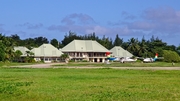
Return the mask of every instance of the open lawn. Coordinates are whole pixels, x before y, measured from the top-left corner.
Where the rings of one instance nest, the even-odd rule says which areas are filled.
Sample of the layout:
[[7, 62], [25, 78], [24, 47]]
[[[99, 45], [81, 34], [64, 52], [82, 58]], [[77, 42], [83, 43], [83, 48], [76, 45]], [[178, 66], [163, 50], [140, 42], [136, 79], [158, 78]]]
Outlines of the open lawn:
[[16, 66], [22, 65], [20, 66], [24, 65], [28, 65], [37, 64], [43, 64], [41, 63], [23, 63], [11, 62], [6, 63], [2, 62], [0, 62], [0, 68], [3, 67]]
[[145, 63], [138, 62], [128, 63], [112, 62], [108, 62], [111, 64], [102, 63], [98, 63], [82, 62], [71, 62], [67, 64], [58, 64], [53, 66], [65, 67], [69, 66], [68, 67], [74, 66], [72, 67], [76, 66], [79, 67], [83, 66], [84, 68], [84, 66], [89, 67], [180, 67], [180, 63], [174, 63], [174, 65], [171, 64], [173, 63], [161, 62]]
[[1, 101], [55, 101], [59, 100], [70, 101], [100, 101], [98, 100], [105, 101], [111, 101], [109, 100], [116, 101], [180, 101], [180, 85], [179, 87], [180, 79], [180, 71], [176, 71], [154, 70], [124, 70], [105, 68], [88, 69], [66, 68], [48, 68], [44, 69], [24, 68], [0, 68], [0, 97]]
[[[103, 63], [99, 63], [83, 62], [68, 62], [70, 63], [65, 64], [67, 63], [54, 63], [53, 66], [56, 67], [64, 68], [65, 67], [107, 67], [105, 68], [112, 67], [180, 67], [180, 63], [174, 63], [174, 65], [171, 64], [173, 63], [161, 62], [145, 63], [138, 62], [130, 63], [126, 63], [114, 62], [110, 62], [110, 64]], [[4, 63], [0, 62], [0, 68], [5, 67], [11, 67], [9, 66], [18, 67], [27, 67], [33, 65], [37, 65], [42, 64], [42, 66], [43, 66], [47, 68], [49, 66], [47, 66], [43, 63]], [[49, 65], [49, 63], [46, 64]], [[38, 66], [34, 66], [36, 67]]]

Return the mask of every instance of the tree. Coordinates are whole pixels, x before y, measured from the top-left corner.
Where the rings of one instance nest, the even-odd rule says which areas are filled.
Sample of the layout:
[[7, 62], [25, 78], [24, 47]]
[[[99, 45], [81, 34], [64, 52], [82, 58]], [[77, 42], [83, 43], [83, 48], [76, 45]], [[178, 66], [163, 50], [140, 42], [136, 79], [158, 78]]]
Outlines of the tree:
[[48, 39], [45, 37], [37, 37], [33, 40], [35, 40], [35, 44], [39, 46], [45, 43], [49, 43]]
[[176, 49], [177, 52], [180, 56], [180, 44]]
[[15, 53], [15, 61], [21, 60], [20, 59], [20, 58], [22, 54], [23, 53], [19, 50], [16, 50]]
[[169, 50], [176, 51], [176, 46], [174, 45], [168, 45], [167, 46], [166, 45], [164, 49], [166, 50]]
[[126, 50], [127, 50], [129, 43], [127, 42], [123, 42], [121, 47]]
[[145, 41], [144, 35], [142, 39], [140, 43], [139, 41], [139, 45], [138, 56], [141, 57], [147, 57], [147, 48], [148, 48], [146, 44], [146, 39]]
[[68, 62], [69, 56], [68, 54], [63, 54], [59, 57], [63, 60], [65, 60], [66, 64]]
[[0, 42], [0, 61], [4, 61], [5, 59], [5, 48], [2, 42]]
[[26, 51], [26, 55], [29, 56], [33, 56], [34, 54], [34, 53], [30, 51]]
[[1, 47], [0, 45], [1, 49], [1, 53], [2, 51], [1, 56], [1, 60], [6, 61], [10, 61], [14, 56], [14, 49], [13, 51], [14, 47], [13, 49], [14, 45], [12, 38], [8, 37], [7, 37], [4, 35], [0, 34], [0, 39]]
[[19, 36], [16, 34], [12, 35], [9, 37], [12, 38], [13, 42], [14, 40], [15, 45], [19, 46], [21, 44], [21, 40]]
[[30, 51], [26, 51], [26, 55], [27, 55], [25, 59], [25, 62], [31, 62], [29, 63], [34, 62], [35, 62], [34, 58], [32, 57], [34, 54], [34, 53]]
[[130, 38], [132, 39], [128, 40], [128, 45], [127, 50], [131, 53], [136, 56], [138, 56], [139, 45], [138, 44], [138, 39]]
[[96, 35], [94, 31], [93, 33], [87, 35], [83, 35], [85, 36], [81, 39], [88, 40], [99, 40], [99, 39]]
[[15, 44], [13, 40], [11, 40], [13, 39], [9, 37], [5, 37], [2, 42], [4, 44], [5, 48], [5, 60], [8, 61], [12, 61], [14, 58], [14, 48]]
[[36, 45], [35, 43], [35, 39], [31, 38], [27, 38], [27, 39], [21, 41], [23, 42], [19, 45], [24, 46], [26, 46], [28, 49], [32, 49], [32, 47], [38, 47], [37, 43]]
[[59, 41], [58, 43], [57, 39], [52, 39], [50, 42], [50, 44], [57, 48], [59, 48]]
[[83, 39], [81, 37], [76, 35], [76, 33], [69, 31], [69, 32], [68, 36], [67, 34], [65, 35], [63, 40], [61, 41], [63, 46], [65, 46], [75, 39]]
[[180, 62], [180, 58], [178, 54], [174, 51], [168, 50], [163, 50], [163, 55], [165, 63], [166, 62]]
[[123, 39], [120, 39], [117, 33], [115, 40], [113, 44], [113, 46], [121, 46], [123, 42]]
[[110, 49], [113, 47], [112, 43], [112, 39], [107, 38], [106, 39], [105, 34], [101, 40], [99, 40], [99, 43], [103, 46], [108, 49]]
[[154, 38], [154, 36], [153, 36], [149, 39], [151, 40], [146, 41], [146, 44], [145, 44], [147, 47], [147, 55], [146, 53], [147, 57], [154, 57], [154, 56], [157, 52], [160, 57], [163, 55], [163, 50], [165, 50], [167, 45], [166, 43], [161, 40], [157, 37], [158, 38]]

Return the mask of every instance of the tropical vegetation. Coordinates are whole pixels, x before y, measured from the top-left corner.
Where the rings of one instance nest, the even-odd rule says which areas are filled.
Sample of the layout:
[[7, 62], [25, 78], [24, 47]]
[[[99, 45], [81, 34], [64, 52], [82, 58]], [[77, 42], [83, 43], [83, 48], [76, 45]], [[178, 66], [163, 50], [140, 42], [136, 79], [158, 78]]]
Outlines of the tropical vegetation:
[[[87, 35], [81, 36], [83, 35], [78, 35], [74, 32], [69, 31], [69, 33], [65, 35], [63, 40], [59, 41], [56, 39], [55, 38], [49, 41], [46, 37], [41, 37], [43, 36], [32, 38], [22, 39], [16, 34], [10, 36], [6, 36], [2, 34], [0, 34], [0, 61], [12, 61], [16, 58], [18, 58], [18, 55], [19, 53], [14, 52], [14, 46], [24, 46], [30, 49], [34, 48], [32, 47], [37, 47], [43, 44], [44, 43], [49, 43], [53, 45], [55, 47], [59, 49], [65, 46], [69, 43], [75, 39], [84, 40], [95, 40], [108, 49], [110, 49], [114, 47], [115, 46], [120, 46], [126, 50], [132, 53], [134, 56], [139, 57], [154, 57], [155, 53], [158, 53], [160, 57], [167, 57], [169, 58], [163, 61], [170, 62], [179, 62], [180, 60], [179, 56], [180, 54], [180, 46], [170, 45], [168, 45], [168, 44], [157, 37], [156, 38], [153, 36], [148, 40], [143, 37], [142, 38], [141, 40], [140, 40], [136, 38], [130, 38], [127, 42], [123, 41], [123, 38], [120, 38], [118, 34], [116, 36], [114, 40], [114, 41], [110, 38], [105, 36], [105, 35], [101, 38], [95, 35], [97, 34], [93, 33]], [[176, 60], [174, 60], [173, 56], [170, 57], [169, 55], [171, 55], [173, 54], [176, 56]], [[32, 54], [30, 55], [26, 54], [30, 57], [32, 56]], [[171, 52], [166, 52], [169, 51]]]

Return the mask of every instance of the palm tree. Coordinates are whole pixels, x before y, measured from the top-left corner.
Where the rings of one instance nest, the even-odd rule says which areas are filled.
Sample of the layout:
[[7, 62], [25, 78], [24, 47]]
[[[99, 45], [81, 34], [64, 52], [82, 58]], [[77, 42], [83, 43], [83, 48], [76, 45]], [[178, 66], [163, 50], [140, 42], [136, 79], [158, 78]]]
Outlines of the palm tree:
[[25, 62], [34, 62], [34, 58], [32, 57], [34, 54], [34, 53], [30, 51], [26, 51], [27, 57], [25, 58]]
[[52, 39], [50, 42], [50, 44], [57, 48], [59, 48], [59, 43], [57, 39]]
[[119, 38], [118, 34], [117, 34], [113, 44], [113, 46], [121, 46], [123, 42], [123, 39]]
[[26, 55], [30, 57], [34, 55], [34, 53], [30, 51], [26, 51]]
[[12, 39], [13, 38], [8, 37], [4, 37], [3, 39], [3, 43], [5, 47], [5, 61], [12, 61], [10, 60], [14, 59], [15, 54], [14, 51], [14, 47], [15, 45]]
[[129, 41], [128, 39], [128, 45], [127, 50], [131, 53], [136, 56], [138, 55], [139, 45], [138, 44], [138, 40], [133, 38], [132, 37]]
[[66, 64], [67, 63], [69, 59], [69, 55], [67, 54], [63, 54], [59, 57], [63, 60], [65, 60]]
[[5, 48], [3, 44], [2, 43], [1, 41], [0, 43], [0, 61], [4, 61], [5, 57], [5, 53], [4, 48]]
[[138, 55], [140, 57], [146, 57], [147, 53], [147, 48], [148, 48], [146, 44], [146, 40], [143, 38], [145, 37], [143, 37], [141, 42], [139, 42], [139, 46]]
[[22, 54], [23, 53], [19, 50], [16, 50], [15, 53], [15, 61], [19, 61]]

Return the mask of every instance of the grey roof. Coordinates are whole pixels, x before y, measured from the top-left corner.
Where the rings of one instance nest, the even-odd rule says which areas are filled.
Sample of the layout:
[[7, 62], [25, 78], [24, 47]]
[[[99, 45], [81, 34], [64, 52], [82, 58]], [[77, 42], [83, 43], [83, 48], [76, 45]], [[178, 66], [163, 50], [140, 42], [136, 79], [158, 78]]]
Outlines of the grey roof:
[[20, 56], [27, 56], [26, 51], [31, 51], [29, 49], [23, 46], [18, 46], [13, 48], [15, 49], [13, 50], [17, 51], [18, 50], [22, 52], [22, 55]]
[[67, 45], [60, 50], [63, 52], [108, 52], [110, 51], [96, 41], [90, 40], [74, 40]]
[[42, 44], [41, 46], [37, 48], [34, 48], [30, 51], [34, 53], [34, 56], [46, 56], [44, 57], [48, 56], [52, 56], [53, 58], [53, 56], [57, 57], [62, 55], [63, 53], [59, 50], [50, 44]]
[[132, 57], [133, 55], [129, 52], [128, 51], [123, 49], [123, 48], [119, 46], [117, 46], [113, 47], [110, 51], [112, 52], [113, 56], [118, 57]]

